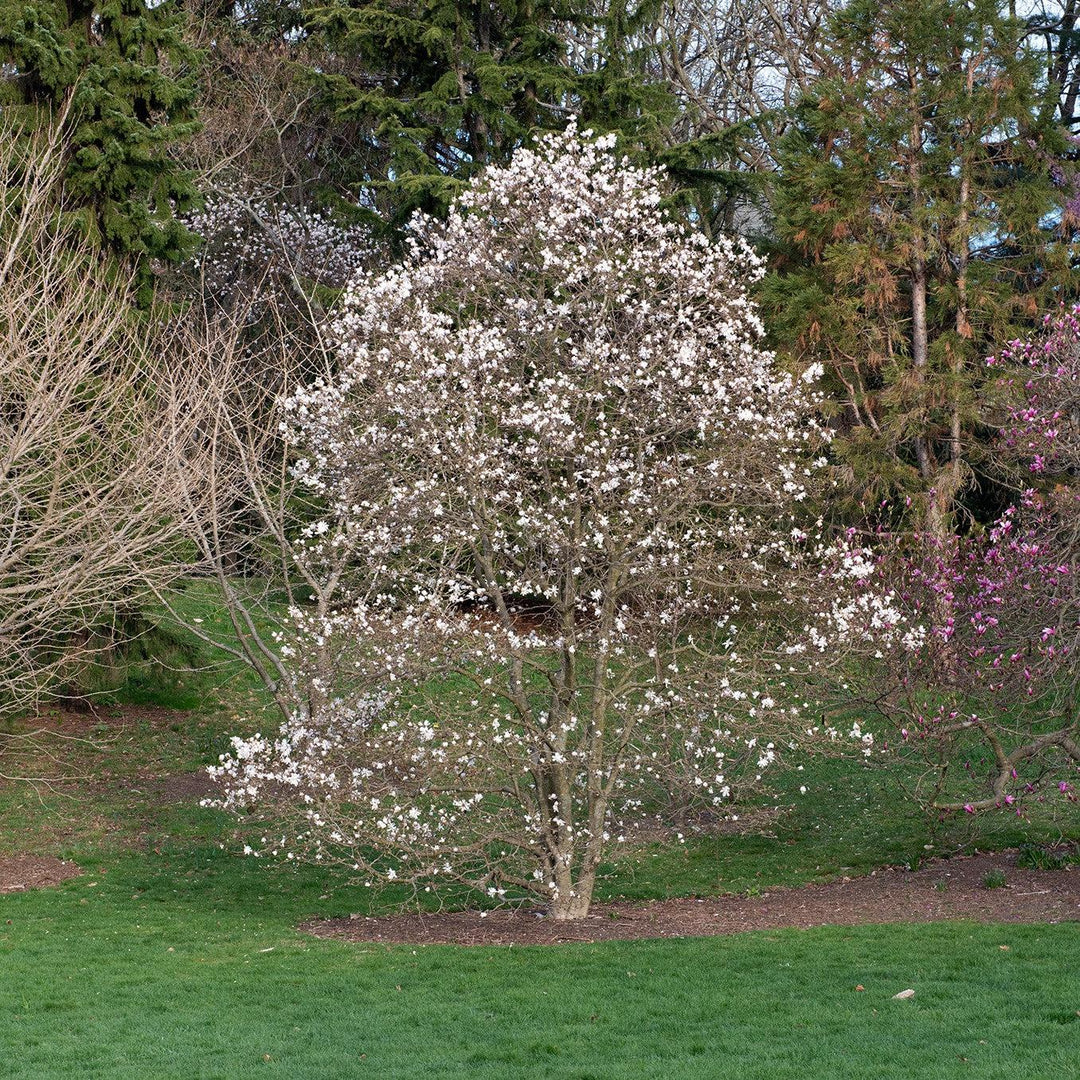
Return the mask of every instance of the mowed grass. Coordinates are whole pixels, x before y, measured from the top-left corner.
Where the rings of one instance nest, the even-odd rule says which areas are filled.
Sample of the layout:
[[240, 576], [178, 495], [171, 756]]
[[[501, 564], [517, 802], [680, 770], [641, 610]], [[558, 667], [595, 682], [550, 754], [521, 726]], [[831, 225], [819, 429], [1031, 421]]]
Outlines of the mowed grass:
[[[57, 889], [0, 897], [0, 1077], [327, 1077], [632, 1078], [1080, 1076], [1080, 923], [1031, 927], [985, 927], [962, 923], [759, 933], [726, 938], [536, 948], [379, 947], [318, 941], [295, 930], [304, 918], [386, 910], [404, 898], [398, 893], [379, 898], [329, 871], [241, 858], [242, 828], [220, 812], [164, 795], [153, 779], [191, 772], [217, 758], [231, 733], [274, 724], [250, 678], [215, 667], [194, 678], [149, 667], [133, 681], [135, 712], [107, 714], [82, 726], [89, 741], [51, 746], [73, 781], [59, 785], [0, 784], [0, 853], [26, 851], [75, 858], [85, 874]], [[1033, 805], [1027, 820], [1006, 813], [934, 823], [903, 798], [898, 767], [812, 757], [774, 775], [772, 790], [744, 808], [754, 822], [745, 832], [646, 847], [610, 865], [600, 897], [712, 896], [863, 873], [883, 864], [913, 864], [932, 854], [1080, 838], [1080, 814], [1061, 799]], [[221, 615], [194, 589], [191, 601], [214, 632]], [[170, 713], [159, 706], [189, 700], [199, 707]], [[891, 995], [910, 986], [916, 998], [894, 1002]]]
[[[209, 857], [202, 876], [129, 857], [53, 891], [0, 898], [0, 1075], [7, 1077], [416, 1077], [567, 1078], [836, 1077], [1075, 1076], [1080, 1054], [1080, 926], [986, 927], [962, 923], [759, 933], [726, 938], [527, 948], [379, 947], [316, 941], [293, 930], [294, 919], [313, 900], [314, 879], [231, 869], [226, 856]], [[322, 903], [330, 911], [348, 909], [350, 896]], [[892, 995], [909, 987], [917, 992], [911, 1001], [894, 1001]], [[260, 881], [265, 893], [244, 891]]]
[[802, 769], [778, 767], [768, 790], [745, 807], [735, 807], [747, 817], [747, 830], [735, 835], [688, 836], [684, 843], [655, 844], [629, 855], [610, 869], [611, 876], [601, 887], [601, 895], [645, 900], [659, 897], [753, 892], [777, 885], [796, 886], [810, 882], [860, 876], [886, 864], [916, 869], [930, 858], [1016, 847], [1026, 842], [1049, 845], [1080, 840], [1080, 807], [1051, 791], [1042, 802], [1029, 802], [1022, 818], [1007, 809], [981, 815], [930, 816], [904, 795], [902, 783], [910, 778], [902, 761], [816, 758], [806, 759]]
[[[55, 890], [0, 897], [0, 1077], [433, 1077], [514, 1078], [941, 1077], [1072, 1076], [1080, 1057], [1080, 925], [987, 927], [961, 923], [758, 933], [725, 938], [530, 948], [381, 947], [318, 941], [295, 930], [302, 919], [382, 909], [366, 890], [322, 870], [258, 862], [235, 854], [228, 819], [214, 810], [116, 794], [96, 804], [111, 826], [107, 840], [76, 850], [85, 874]], [[776, 834], [714, 838], [671, 852], [656, 849], [613, 871], [605, 892], [653, 894], [748, 888], [818, 876], [831, 851], [868, 864], [893, 798], [874, 805], [872, 787], [834, 822], [814, 821], [814, 808], [837, 798], [827, 790], [778, 819]], [[892, 1001], [893, 993], [911, 987], [914, 1000]]]

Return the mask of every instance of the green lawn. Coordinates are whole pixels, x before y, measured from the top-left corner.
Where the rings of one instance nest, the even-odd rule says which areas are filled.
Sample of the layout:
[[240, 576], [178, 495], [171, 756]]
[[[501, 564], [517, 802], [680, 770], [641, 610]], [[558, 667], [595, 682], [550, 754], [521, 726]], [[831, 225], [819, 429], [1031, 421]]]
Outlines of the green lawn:
[[[92, 778], [56, 787], [0, 784], [0, 854], [28, 850], [76, 858], [86, 873], [58, 889], [0, 897], [0, 1077], [403, 1077], [708, 1078], [1080, 1076], [1080, 925], [986, 928], [963, 923], [761, 933], [728, 938], [511, 949], [391, 948], [318, 941], [294, 931], [302, 919], [385, 909], [401, 896], [379, 899], [331, 873], [240, 858], [234, 822], [219, 812], [162, 797], [153, 778], [194, 771], [225, 748], [229, 732], [272, 724], [250, 682], [217, 669], [194, 688], [180, 675], [166, 680], [149, 670], [133, 683], [138, 705], [197, 697], [199, 708], [185, 712], [144, 711], [84, 723], [90, 742], [55, 745], [67, 772]], [[755, 808], [765, 823], [747, 833], [645, 848], [612, 865], [599, 895], [641, 898], [743, 892], [863, 872], [886, 863], [909, 864], [932, 854], [1080, 837], [1080, 816], [1068, 803], [1049, 801], [1024, 822], [1009, 814], [959, 818], [937, 831], [900, 796], [895, 769], [818, 758], [778, 776]], [[892, 1001], [894, 992], [914, 987], [913, 1001]]]
[[[1080, 926], [982, 927], [963, 923], [760, 933], [729, 938], [512, 949], [390, 948], [317, 941], [294, 931], [301, 918], [373, 909], [369, 892], [314, 870], [263, 863], [233, 854], [226, 818], [214, 811], [116, 792], [93, 800], [106, 831], [74, 844], [86, 873], [58, 889], [0, 897], [0, 1076], [7, 1077], [491, 1077], [639, 1078], [644, 1077], [942, 1077], [1071, 1076], [1080, 1060]], [[705, 840], [673, 852], [647, 851], [615, 871], [604, 892], [639, 895], [752, 888], [867, 865], [890, 820], [903, 823], [892, 798], [874, 804], [880, 774], [867, 773], [868, 789], [834, 822], [814, 821], [816, 800], [778, 819], [776, 835]], [[158, 733], [163, 746], [177, 752], [189, 729]], [[840, 780], [837, 763], [822, 763], [821, 780]], [[894, 992], [914, 987], [914, 1001], [892, 1001]]]
[[[315, 898], [300, 875], [278, 880], [249, 868], [238, 874], [223, 855], [195, 875], [130, 857], [51, 892], [0, 898], [0, 1076], [13, 1077], [475, 1077], [639, 1078], [644, 1077], [948, 1077], [1075, 1076], [1080, 1054], [1080, 926], [990, 927], [959, 924], [789, 931], [727, 938], [536, 948], [369, 947], [316, 941], [292, 931], [293, 920]], [[914, 987], [913, 1001], [891, 1001], [894, 992]], [[347, 896], [322, 906], [347, 911]]]

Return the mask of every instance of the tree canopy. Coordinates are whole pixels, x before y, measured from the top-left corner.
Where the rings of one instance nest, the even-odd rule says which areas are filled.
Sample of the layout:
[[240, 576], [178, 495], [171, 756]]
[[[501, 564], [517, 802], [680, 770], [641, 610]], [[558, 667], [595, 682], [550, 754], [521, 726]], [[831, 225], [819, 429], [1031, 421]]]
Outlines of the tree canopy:
[[1039, 61], [1025, 46], [1022, 24], [1003, 15], [994, 0], [855, 0], [833, 17], [827, 49], [829, 72], [814, 82], [795, 108], [793, 125], [781, 145], [776, 199], [776, 268], [762, 296], [776, 340], [800, 363], [825, 362], [843, 434], [835, 449], [855, 498], [911, 497], [941, 529], [961, 505], [970, 509], [984, 480], [982, 447], [993, 406], [982, 360], [996, 342], [1016, 336], [1045, 304], [1075, 291], [1063, 164], [1071, 150], [1053, 118], [1057, 87], [1044, 81]]

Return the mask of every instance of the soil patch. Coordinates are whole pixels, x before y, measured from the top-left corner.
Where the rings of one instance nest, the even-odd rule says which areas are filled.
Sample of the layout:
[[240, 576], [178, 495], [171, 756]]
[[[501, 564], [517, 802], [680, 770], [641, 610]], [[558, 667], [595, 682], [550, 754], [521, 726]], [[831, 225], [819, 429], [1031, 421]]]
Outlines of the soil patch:
[[93, 706], [80, 710], [58, 707], [49, 708], [21, 722], [21, 730], [55, 734], [64, 737], [106, 742], [112, 737], [125, 734], [130, 730], [145, 726], [157, 731], [173, 727], [184, 712], [163, 707], [125, 705], [121, 706]]
[[164, 776], [146, 777], [142, 776], [121, 780], [117, 785], [120, 789], [133, 793], [151, 795], [158, 803], [197, 803], [204, 799], [219, 798], [223, 795], [221, 786], [203, 769], [194, 772]]
[[[753, 897], [725, 896], [706, 899], [677, 899], [647, 903], [595, 904], [588, 919], [558, 924], [537, 911], [528, 909], [366, 917], [308, 921], [300, 929], [319, 937], [391, 944], [523, 945], [720, 935], [758, 930], [967, 919], [985, 922], [1045, 922], [1080, 921], [1080, 865], [1053, 871], [1017, 869], [1015, 851], [935, 861], [917, 873], [890, 867], [864, 877], [795, 888], [775, 888]], [[982, 882], [992, 870], [1006, 873], [1006, 886], [988, 889]]]
[[27, 890], [54, 886], [81, 873], [81, 868], [75, 864], [50, 857], [22, 855], [10, 857], [0, 857], [0, 894], [20, 892]]

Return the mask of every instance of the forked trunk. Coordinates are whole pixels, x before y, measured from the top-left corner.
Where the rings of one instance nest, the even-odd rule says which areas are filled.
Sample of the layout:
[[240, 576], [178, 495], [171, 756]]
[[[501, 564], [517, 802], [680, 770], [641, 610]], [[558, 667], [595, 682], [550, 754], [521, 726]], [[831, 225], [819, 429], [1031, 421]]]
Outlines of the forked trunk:
[[587, 842], [585, 856], [573, 871], [574, 862], [572, 854], [564, 852], [561, 857], [556, 859], [556, 867], [553, 877], [555, 888], [555, 897], [549, 904], [548, 913], [555, 921], [565, 921], [584, 918], [588, 915], [594, 891], [601, 850], [599, 840], [592, 839]]
[[590, 886], [587, 890], [575, 890], [562, 894], [552, 901], [549, 908], [549, 916], [556, 921], [568, 921], [585, 918], [588, 914], [591, 905], [592, 889]]

